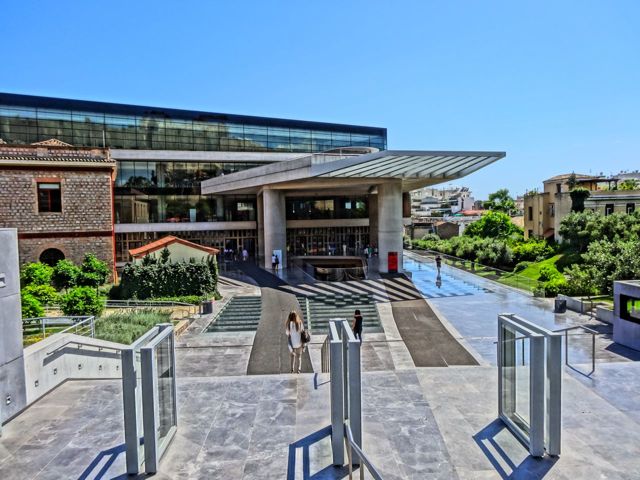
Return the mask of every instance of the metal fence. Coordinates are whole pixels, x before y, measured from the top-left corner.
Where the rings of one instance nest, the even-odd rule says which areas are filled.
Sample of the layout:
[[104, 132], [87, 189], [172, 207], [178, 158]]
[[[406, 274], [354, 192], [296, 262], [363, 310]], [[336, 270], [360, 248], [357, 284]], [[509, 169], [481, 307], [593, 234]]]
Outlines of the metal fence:
[[[40, 332], [43, 338], [58, 333], [73, 333], [79, 335], [95, 337], [95, 316], [63, 316], [61, 317], [39, 317], [23, 319], [23, 329], [26, 331], [34, 330]], [[61, 329], [59, 328], [66, 326], [66, 328]]]

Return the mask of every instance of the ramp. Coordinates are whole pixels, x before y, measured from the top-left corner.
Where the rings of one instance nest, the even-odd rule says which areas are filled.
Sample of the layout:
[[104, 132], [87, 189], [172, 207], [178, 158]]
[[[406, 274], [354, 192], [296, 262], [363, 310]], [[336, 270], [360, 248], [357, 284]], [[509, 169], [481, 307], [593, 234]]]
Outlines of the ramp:
[[[285, 320], [290, 311], [295, 310], [302, 316], [302, 312], [299, 303], [294, 295], [270, 288], [262, 288], [262, 307], [259, 325], [257, 329], [252, 348], [247, 369], [247, 375], [290, 373], [290, 357], [285, 329]], [[302, 355], [302, 372], [307, 373], [313, 372], [308, 350]]]

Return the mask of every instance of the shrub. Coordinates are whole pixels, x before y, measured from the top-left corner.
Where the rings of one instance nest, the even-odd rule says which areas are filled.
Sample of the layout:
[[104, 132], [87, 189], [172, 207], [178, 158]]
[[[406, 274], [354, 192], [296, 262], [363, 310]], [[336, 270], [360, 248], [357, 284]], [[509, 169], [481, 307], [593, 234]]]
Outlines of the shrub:
[[123, 269], [120, 286], [118, 290], [119, 294], [122, 299], [136, 298], [141, 300], [151, 298], [191, 295], [200, 296], [215, 293], [217, 284], [217, 263], [214, 268], [204, 262], [196, 263], [179, 262], [177, 263], [156, 263], [148, 265], [138, 264], [127, 264]]
[[520, 262], [516, 264], [513, 270], [515, 272], [519, 272], [524, 270], [531, 265], [532, 262], [528, 261], [520, 261]]
[[40, 317], [44, 316], [44, 310], [37, 298], [30, 294], [22, 291], [21, 296], [22, 318], [33, 318]]
[[528, 261], [541, 261], [553, 255], [554, 251], [544, 240], [538, 241], [533, 240], [517, 244], [513, 246], [513, 251], [515, 262]]
[[549, 265], [543, 265], [540, 269], [540, 274], [538, 278], [539, 281], [546, 282], [558, 277], [562, 277], [562, 274], [557, 270], [555, 266]]
[[21, 275], [21, 286], [25, 287], [29, 285], [50, 285], [51, 283], [53, 272], [53, 268], [41, 262], [31, 263], [27, 264], [22, 268]]
[[66, 294], [62, 296], [60, 302], [62, 310], [65, 315], [98, 315], [104, 310], [104, 304], [94, 289], [84, 286], [86, 287], [76, 287], [69, 290]]
[[549, 281], [543, 283], [544, 292], [546, 297], [556, 297], [562, 290], [563, 292], [566, 287], [567, 282], [563, 275], [551, 278]]
[[95, 330], [96, 338], [128, 345], [130, 344], [158, 323], [169, 323], [172, 315], [168, 312], [160, 312], [152, 310], [141, 310], [130, 313], [120, 313], [101, 318], [95, 323]]
[[81, 269], [69, 260], [59, 260], [54, 269], [52, 279], [53, 284], [58, 290], [67, 289], [76, 286], [79, 278], [81, 275]]
[[107, 264], [107, 263], [100, 260], [92, 253], [89, 253], [85, 255], [81, 268], [80, 266], [81, 274], [78, 280], [78, 285], [89, 286], [96, 288], [105, 283], [111, 274], [111, 270]]
[[28, 285], [22, 290], [25, 294], [33, 296], [40, 304], [45, 305], [53, 305], [59, 302], [60, 297], [56, 290], [52, 286], [48, 285]]

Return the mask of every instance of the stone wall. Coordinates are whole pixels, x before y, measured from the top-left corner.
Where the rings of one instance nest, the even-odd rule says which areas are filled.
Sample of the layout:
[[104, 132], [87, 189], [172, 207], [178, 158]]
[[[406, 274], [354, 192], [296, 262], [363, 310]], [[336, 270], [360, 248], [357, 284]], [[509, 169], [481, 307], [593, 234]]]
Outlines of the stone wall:
[[[93, 231], [112, 231], [112, 184], [110, 171], [89, 170], [85, 171], [56, 169], [43, 171], [4, 169], [0, 172], [0, 227], [18, 228], [19, 233], [32, 232], [70, 232]], [[62, 213], [39, 213], [37, 199], [37, 183], [44, 180], [61, 183]]]
[[81, 263], [86, 253], [93, 253], [98, 258], [108, 263], [111, 268], [113, 268], [113, 256], [114, 248], [112, 236], [91, 236], [89, 237], [66, 237], [34, 238], [21, 238], [19, 241], [20, 260], [21, 264], [38, 261], [43, 251], [50, 248], [54, 248], [62, 251], [66, 259], [70, 260], [77, 264]]
[[[37, 262], [42, 252], [50, 247], [60, 250], [67, 258], [79, 264], [86, 253], [93, 253], [100, 259], [107, 262], [113, 269], [114, 251], [112, 213], [112, 171], [109, 167], [78, 169], [73, 168], [21, 169], [0, 167], [0, 227], [12, 227], [18, 229], [20, 263]], [[39, 213], [38, 207], [37, 182], [59, 182], [61, 186], [62, 212]]]

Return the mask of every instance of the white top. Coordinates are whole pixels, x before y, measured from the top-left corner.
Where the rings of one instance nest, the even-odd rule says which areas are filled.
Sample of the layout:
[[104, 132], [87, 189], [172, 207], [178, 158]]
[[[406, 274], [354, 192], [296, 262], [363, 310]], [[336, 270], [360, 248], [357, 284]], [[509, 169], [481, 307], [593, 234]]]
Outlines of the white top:
[[302, 341], [301, 334], [303, 330], [303, 329], [302, 325], [300, 331], [296, 330], [295, 326], [292, 325], [291, 331], [288, 326], [285, 332], [287, 336], [291, 337], [291, 344], [293, 348], [297, 348], [302, 347]]

